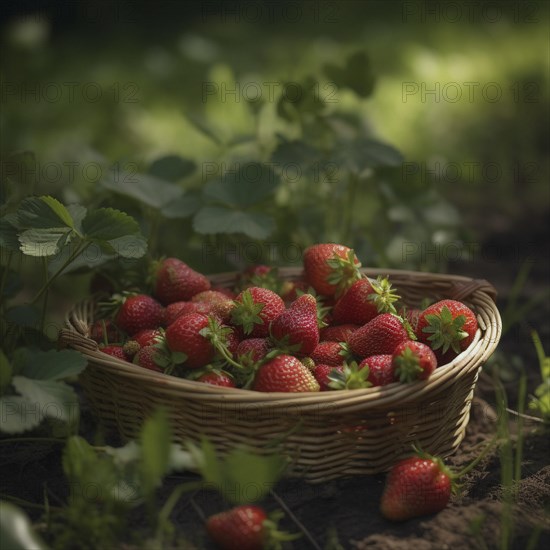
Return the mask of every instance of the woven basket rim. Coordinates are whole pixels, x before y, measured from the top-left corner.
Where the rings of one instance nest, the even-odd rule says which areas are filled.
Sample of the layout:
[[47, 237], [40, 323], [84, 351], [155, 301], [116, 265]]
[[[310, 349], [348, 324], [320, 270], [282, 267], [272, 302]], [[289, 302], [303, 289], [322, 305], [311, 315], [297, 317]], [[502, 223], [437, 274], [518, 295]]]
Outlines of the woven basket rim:
[[[448, 364], [437, 368], [427, 380], [405, 384], [396, 382], [386, 386], [328, 392], [306, 392], [300, 393], [260, 392], [238, 388], [224, 388], [144, 369], [101, 352], [97, 343], [89, 337], [88, 328], [93, 319], [94, 301], [89, 299], [79, 303], [67, 314], [66, 327], [60, 331], [60, 344], [79, 350], [92, 362], [114, 372], [119, 376], [149, 384], [161, 385], [179, 393], [191, 392], [194, 398], [229, 406], [237, 403], [260, 406], [302, 406], [308, 408], [324, 404], [347, 405], [357, 402], [367, 402], [375, 408], [384, 407], [396, 403], [403, 404], [413, 402], [459, 375], [478, 368], [492, 354], [498, 343], [502, 329], [502, 322], [494, 300], [497, 291], [486, 281], [463, 276], [401, 270], [362, 268], [362, 273], [369, 276], [387, 275], [399, 291], [399, 279], [426, 285], [446, 284], [451, 286], [453, 297], [458, 295], [472, 303], [480, 326], [471, 345]], [[227, 272], [208, 276], [214, 285], [236, 279], [237, 272]], [[279, 268], [281, 277], [290, 278], [300, 276], [302, 268]]]

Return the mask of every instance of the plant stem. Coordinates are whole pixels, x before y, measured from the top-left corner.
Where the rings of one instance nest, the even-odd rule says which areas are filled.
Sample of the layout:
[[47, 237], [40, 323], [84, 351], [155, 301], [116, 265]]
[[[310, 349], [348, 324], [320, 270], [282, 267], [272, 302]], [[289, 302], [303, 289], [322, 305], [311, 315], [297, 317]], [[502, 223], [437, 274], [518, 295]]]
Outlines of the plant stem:
[[470, 472], [472, 470], [486, 457], [489, 452], [495, 445], [498, 440], [498, 434], [495, 434], [489, 442], [477, 457], [469, 464], [463, 469], [456, 474], [452, 477], [459, 478]]
[[71, 263], [92, 244], [89, 240], [88, 242], [81, 242], [73, 254], [71, 254], [67, 260], [63, 264], [48, 280], [39, 290], [30, 303], [33, 304], [47, 291], [49, 287], [53, 282], [67, 267]]
[[47, 257], [42, 257], [42, 262], [44, 274], [44, 279], [46, 287], [46, 291], [44, 293], [44, 297], [42, 305], [41, 313], [40, 330], [41, 333], [44, 333], [46, 315], [47, 305], [48, 307], [49, 289], [48, 262]]

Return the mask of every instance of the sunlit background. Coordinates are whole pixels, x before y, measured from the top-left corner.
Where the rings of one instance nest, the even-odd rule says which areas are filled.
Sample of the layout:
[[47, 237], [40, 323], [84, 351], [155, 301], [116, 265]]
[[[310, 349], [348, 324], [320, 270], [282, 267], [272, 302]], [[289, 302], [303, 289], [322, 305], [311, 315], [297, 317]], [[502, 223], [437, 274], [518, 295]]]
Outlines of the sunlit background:
[[[32, 192], [51, 193], [68, 202], [115, 205], [134, 214], [142, 211], [134, 199], [108, 192], [102, 182], [118, 170], [146, 172], [157, 159], [176, 154], [195, 169], [174, 174], [175, 184], [186, 188], [190, 201], [200, 197], [206, 181], [239, 162], [269, 162], [283, 179], [269, 205], [260, 204], [256, 210], [276, 222], [262, 233], [207, 233], [192, 217], [160, 224], [158, 252], [185, 256], [203, 270], [233, 269], [258, 258], [227, 254], [227, 243], [260, 243], [264, 260], [285, 264], [300, 259], [284, 253], [292, 242], [301, 248], [319, 240], [346, 240], [355, 246], [366, 264], [446, 270], [450, 261], [487, 263], [509, 261], [510, 271], [517, 271], [526, 254], [538, 254], [547, 244], [546, 224], [549, 207], [548, 120], [548, 2], [401, 2], [324, 0], [276, 2], [256, 0], [248, 2], [130, 2], [20, 3], [7, 9], [2, 26], [2, 135], [3, 175], [33, 183]], [[278, 116], [278, 103], [286, 82], [304, 85], [308, 76], [314, 79], [316, 93], [324, 99], [324, 115], [353, 118], [366, 133], [402, 152], [403, 164], [365, 170], [353, 200], [347, 200], [347, 175], [339, 171], [335, 180], [292, 183], [272, 156], [283, 140], [316, 141], [300, 125]], [[375, 79], [372, 94], [366, 97], [338, 84], [326, 66], [342, 68], [355, 51], [368, 55], [368, 70]], [[35, 168], [13, 168], [22, 150], [35, 153]], [[205, 242], [217, 245], [216, 252], [205, 258]], [[151, 220], [143, 215], [144, 233], [150, 231]]]

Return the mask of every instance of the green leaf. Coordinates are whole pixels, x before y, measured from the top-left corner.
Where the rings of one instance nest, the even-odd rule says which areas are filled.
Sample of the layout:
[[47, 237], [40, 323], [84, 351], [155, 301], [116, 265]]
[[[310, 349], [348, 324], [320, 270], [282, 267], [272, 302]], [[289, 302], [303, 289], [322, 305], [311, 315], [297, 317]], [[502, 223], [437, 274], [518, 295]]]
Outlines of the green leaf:
[[58, 382], [53, 380], [44, 380], [32, 379], [21, 376], [14, 376], [12, 382], [13, 386], [21, 396], [27, 400], [28, 406], [25, 415], [38, 416], [41, 422], [43, 418], [50, 417], [60, 421], [73, 423], [77, 419], [78, 409], [78, 398], [74, 390], [69, 386], [62, 382]]
[[161, 485], [163, 476], [168, 472], [171, 447], [171, 429], [166, 411], [163, 408], [159, 409], [145, 422], [140, 435], [140, 439], [142, 452], [141, 475], [143, 482], [144, 490], [150, 493], [155, 488]]
[[259, 239], [265, 239], [274, 231], [275, 227], [274, 221], [271, 217], [264, 214], [232, 210], [222, 207], [203, 207], [195, 216], [193, 222], [193, 227], [198, 233], [205, 234], [224, 234], [241, 233], [252, 238]]
[[0, 547], [4, 550], [47, 550], [47, 546], [40, 538], [33, 529], [29, 518], [20, 508], [4, 501], [0, 501]]
[[277, 104], [277, 112], [279, 116], [289, 121], [301, 120], [304, 115], [316, 116], [322, 113], [325, 107], [325, 103], [320, 96], [319, 89], [319, 83], [312, 77], [308, 76], [304, 81], [299, 83], [293, 82], [283, 83], [283, 89], [284, 91]]
[[334, 159], [337, 164], [342, 165], [354, 173], [359, 173], [368, 168], [374, 168], [382, 166], [398, 166], [404, 161], [401, 153], [391, 146], [374, 139], [368, 138], [361, 138], [353, 141], [341, 141], [336, 150]]
[[183, 219], [189, 217], [197, 211], [200, 205], [200, 201], [198, 197], [189, 194], [185, 194], [162, 207], [160, 211], [162, 216], [169, 219]]
[[23, 327], [37, 327], [40, 325], [41, 313], [35, 306], [29, 305], [22, 305], [18, 306], [15, 306], [7, 310], [5, 314], [5, 320], [18, 326]]
[[314, 171], [316, 167], [318, 168], [322, 160], [322, 154], [318, 149], [300, 140], [286, 141], [279, 143], [279, 144], [273, 153], [271, 159], [275, 164], [285, 171], [293, 165], [298, 166], [303, 174], [308, 174]]
[[22, 365], [18, 372], [23, 376], [37, 380], [45, 380], [58, 381], [68, 377], [76, 376], [82, 372], [87, 364], [87, 360], [80, 352], [73, 350], [64, 350], [34, 351], [26, 349]]
[[117, 256], [129, 259], [135, 259], [143, 257], [147, 250], [147, 240], [141, 235], [127, 235], [115, 239], [109, 240], [108, 243]]
[[66, 207], [72, 218], [73, 222], [73, 226], [76, 231], [81, 234], [82, 232], [82, 222], [86, 216], [87, 212], [87, 208], [81, 205], [77, 204], [70, 204]]
[[208, 198], [229, 206], [246, 207], [256, 204], [270, 197], [275, 191], [280, 182], [279, 176], [268, 166], [258, 163], [247, 163], [239, 167], [235, 173], [227, 171], [222, 178], [216, 180], [206, 184], [204, 188], [204, 196]]
[[352, 90], [361, 97], [365, 98], [371, 95], [374, 89], [375, 77], [368, 56], [363, 52], [355, 52], [346, 59], [346, 65], [342, 68], [332, 64], [325, 64], [323, 68], [325, 75], [340, 88], [348, 88]]
[[9, 385], [11, 381], [12, 375], [12, 367], [8, 359], [1, 348], [0, 351], [0, 393], [1, 395]]
[[114, 192], [131, 198], [148, 207], [159, 209], [182, 196], [184, 190], [178, 186], [148, 174], [131, 174], [121, 173], [110, 179], [104, 179], [101, 183], [104, 188]]
[[82, 224], [84, 232], [87, 238], [95, 240], [108, 241], [129, 235], [139, 234], [140, 230], [139, 226], [135, 219], [123, 212], [112, 208], [99, 208], [88, 213]]
[[155, 160], [151, 165], [149, 169], [150, 174], [164, 180], [174, 182], [184, 178], [196, 171], [196, 165], [194, 161], [175, 155], [168, 155]]
[[30, 256], [43, 257], [52, 256], [60, 252], [61, 248], [65, 245], [72, 231], [70, 228], [62, 227], [43, 229], [29, 229], [22, 232], [19, 236], [19, 240], [21, 244], [20, 248], [23, 253]]
[[222, 141], [217, 136], [214, 130], [204, 121], [198, 117], [192, 114], [187, 114], [186, 118], [200, 133], [207, 137], [211, 140], [218, 145], [222, 145]]
[[[117, 257], [113, 251], [112, 247], [109, 243], [99, 242], [92, 242], [82, 253], [74, 258], [67, 267], [63, 270], [62, 274], [67, 274], [84, 268], [89, 269], [94, 269], [104, 264], [108, 261]], [[57, 272], [65, 263], [73, 253], [72, 247], [64, 247], [57, 255], [48, 262], [48, 272], [53, 274]]]
[[36, 404], [31, 402], [26, 398], [18, 395], [5, 395], [0, 398], [0, 432], [13, 434], [20, 433], [30, 430], [36, 427], [41, 423], [43, 418], [37, 410]]
[[67, 478], [71, 481], [81, 481], [96, 464], [98, 460], [97, 454], [89, 443], [83, 438], [79, 436], [71, 436], [68, 440], [63, 453], [62, 463], [64, 472]]
[[70, 213], [65, 206], [56, 199], [50, 196], [42, 196], [40, 197], [32, 197], [24, 199], [21, 203], [17, 212], [19, 224], [24, 228], [45, 229], [64, 227], [74, 229], [74, 223]]
[[235, 449], [225, 458], [223, 466], [223, 492], [225, 499], [236, 504], [243, 504], [262, 500], [280, 477], [285, 464], [283, 459], [280, 455], [261, 456], [244, 449]]
[[0, 220], [0, 247], [10, 251], [19, 251], [18, 229], [6, 216]]

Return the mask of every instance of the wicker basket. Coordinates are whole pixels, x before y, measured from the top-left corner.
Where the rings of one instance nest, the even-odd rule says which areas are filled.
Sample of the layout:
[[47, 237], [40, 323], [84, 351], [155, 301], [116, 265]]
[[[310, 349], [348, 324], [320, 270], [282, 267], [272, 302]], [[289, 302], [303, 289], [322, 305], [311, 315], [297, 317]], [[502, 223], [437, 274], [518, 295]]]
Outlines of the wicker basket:
[[[409, 307], [418, 306], [425, 296], [437, 299], [451, 298], [463, 301], [475, 310], [480, 328], [469, 348], [448, 364], [437, 369], [427, 381], [356, 390], [297, 394], [265, 393], [246, 390], [221, 388], [141, 369], [100, 352], [96, 343], [87, 336], [94, 313], [92, 302], [81, 303], [69, 315], [68, 328], [61, 331], [60, 343], [81, 351], [90, 363], [81, 376], [81, 382], [96, 414], [104, 424], [117, 429], [124, 438], [134, 438], [144, 420], [158, 404], [168, 407], [176, 441], [188, 439], [197, 440], [205, 434], [222, 452], [238, 444], [247, 444], [260, 452], [273, 451], [273, 444], [290, 458], [289, 475], [299, 476], [315, 483], [345, 476], [376, 473], [388, 470], [395, 462], [410, 452], [412, 443], [418, 443], [425, 451], [445, 457], [454, 452], [464, 437], [475, 385], [481, 367], [497, 346], [501, 332], [501, 320], [494, 302], [495, 290], [489, 283], [464, 277], [415, 272], [365, 269], [367, 276], [388, 275]], [[213, 285], [232, 286], [235, 281], [235, 272], [210, 276]], [[302, 270], [288, 268], [279, 271], [288, 280], [298, 279]]]

